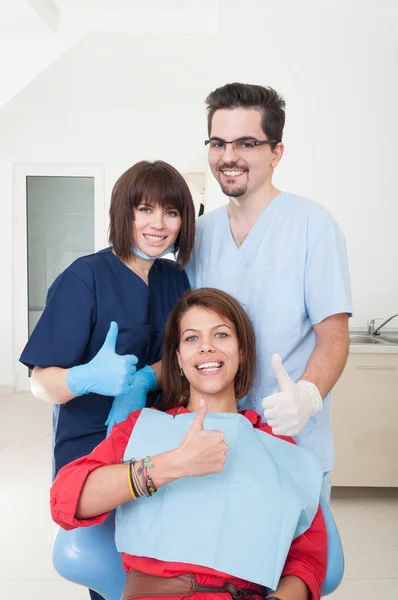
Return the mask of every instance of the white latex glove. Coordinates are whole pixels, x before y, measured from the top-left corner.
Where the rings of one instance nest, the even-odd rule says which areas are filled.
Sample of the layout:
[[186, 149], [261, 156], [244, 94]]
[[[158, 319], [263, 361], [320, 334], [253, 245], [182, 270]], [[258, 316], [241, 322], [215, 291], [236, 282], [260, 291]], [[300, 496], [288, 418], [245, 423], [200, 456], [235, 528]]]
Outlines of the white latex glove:
[[263, 399], [264, 416], [271, 428], [274, 434], [278, 435], [291, 436], [298, 434], [304, 427], [311, 416], [312, 416], [322, 408], [322, 399], [318, 389], [313, 383], [307, 381], [301, 380], [295, 383], [293, 381], [284, 369], [281, 358], [277, 353], [272, 356], [271, 364], [278, 383], [279, 392], [267, 397]]

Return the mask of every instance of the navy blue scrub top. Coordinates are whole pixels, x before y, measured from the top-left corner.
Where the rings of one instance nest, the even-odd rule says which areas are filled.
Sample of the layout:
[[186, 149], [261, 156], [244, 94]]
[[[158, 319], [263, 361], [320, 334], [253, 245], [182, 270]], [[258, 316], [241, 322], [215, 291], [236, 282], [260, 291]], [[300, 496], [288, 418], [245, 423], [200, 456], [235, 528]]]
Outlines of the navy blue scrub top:
[[[149, 286], [108, 249], [78, 259], [57, 278], [49, 289], [45, 309], [21, 355], [20, 361], [30, 368], [55, 366], [68, 368], [89, 362], [101, 348], [108, 332], [111, 321], [116, 321], [119, 329], [116, 347], [117, 354], [134, 354], [138, 359], [137, 369], [161, 359], [161, 344], [165, 322], [180, 295], [189, 288], [188, 276], [170, 259], [157, 259], [149, 271]], [[106, 437], [105, 423], [113, 401], [113, 397], [90, 393], [60, 405], [53, 406], [54, 476], [63, 465], [90, 452]]]

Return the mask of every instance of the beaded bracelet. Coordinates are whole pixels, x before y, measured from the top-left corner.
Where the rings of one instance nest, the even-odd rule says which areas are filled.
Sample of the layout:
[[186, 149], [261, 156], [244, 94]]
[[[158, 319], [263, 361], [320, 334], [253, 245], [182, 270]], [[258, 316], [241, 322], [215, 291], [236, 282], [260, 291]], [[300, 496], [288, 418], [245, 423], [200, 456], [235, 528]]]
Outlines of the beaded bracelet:
[[[128, 482], [130, 491], [133, 499], [137, 499], [145, 496], [149, 497], [158, 491], [152, 480], [150, 470], [153, 466], [153, 465], [149, 456], [143, 459], [140, 466], [135, 469], [136, 460], [134, 457], [121, 463], [129, 465], [128, 474]], [[141, 478], [142, 484], [139, 482]]]
[[142, 460], [141, 463], [138, 467], [137, 470], [137, 478], [142, 480], [142, 484], [141, 488], [144, 490], [144, 496], [148, 497], [149, 495], [145, 473], [145, 468]]
[[134, 486], [137, 490], [138, 494], [139, 497], [143, 497], [148, 495], [146, 492], [146, 488], [141, 485], [139, 479], [138, 475], [136, 471], [135, 466], [136, 463], [134, 463], [132, 471]]
[[147, 489], [149, 496], [151, 496], [158, 491], [154, 484], [152, 480], [150, 470], [153, 466], [153, 465], [149, 456], [147, 456], [143, 461], [143, 465], [146, 470], [146, 483]]

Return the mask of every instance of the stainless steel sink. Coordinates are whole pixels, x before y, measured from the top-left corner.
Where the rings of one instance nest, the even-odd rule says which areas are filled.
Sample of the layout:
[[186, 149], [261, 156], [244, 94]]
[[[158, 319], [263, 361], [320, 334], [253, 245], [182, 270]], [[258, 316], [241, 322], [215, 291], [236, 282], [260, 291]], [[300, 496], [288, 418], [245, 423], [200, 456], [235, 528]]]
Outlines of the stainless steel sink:
[[367, 334], [350, 334], [350, 344], [383, 344], [383, 340]]
[[398, 333], [396, 332], [384, 332], [380, 335], [380, 339], [398, 345]]
[[349, 337], [350, 341], [350, 344], [368, 344], [389, 346], [394, 345], [398, 345], [398, 338], [394, 341], [388, 339], [384, 339], [383, 337], [376, 336], [369, 334], [357, 334], [351, 333]]

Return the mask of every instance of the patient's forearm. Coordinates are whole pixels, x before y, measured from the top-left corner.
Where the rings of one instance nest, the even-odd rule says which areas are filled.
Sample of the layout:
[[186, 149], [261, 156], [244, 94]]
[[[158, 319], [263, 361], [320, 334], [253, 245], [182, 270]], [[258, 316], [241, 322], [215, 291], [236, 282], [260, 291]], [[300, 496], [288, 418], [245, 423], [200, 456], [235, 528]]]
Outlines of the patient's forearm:
[[91, 472], [88, 476], [82, 489], [78, 503], [75, 515], [77, 519], [85, 519], [92, 518], [110, 511], [118, 506], [127, 502], [132, 498], [128, 482], [128, 473], [129, 465], [123, 464], [118, 465], [110, 465], [101, 467]]
[[[132, 497], [128, 481], [129, 464], [120, 464], [102, 466], [94, 470], [88, 475], [81, 492], [75, 515], [77, 519], [89, 519], [103, 514], [112, 510], [120, 505], [130, 501]], [[151, 476], [155, 486], [159, 488], [168, 483], [183, 476], [177, 451], [169, 451], [151, 458], [152, 465]], [[137, 461], [136, 468], [140, 467], [141, 461]]]
[[[178, 448], [150, 457], [150, 474], [155, 487], [159, 488], [179, 478], [201, 476], [219, 472], [223, 469], [228, 448], [224, 440], [223, 434], [218, 431], [207, 431], [203, 429], [203, 422], [206, 413], [203, 405]], [[131, 499], [131, 492], [129, 486], [129, 466], [122, 464], [105, 464], [92, 471], [87, 477], [81, 491], [76, 513], [77, 519], [88, 519], [105, 513], [126, 502]], [[134, 463], [135, 473], [138, 479], [138, 487], [140, 487], [139, 478], [144, 476], [141, 471], [142, 461]], [[141, 482], [142, 493], [145, 493], [147, 484], [144, 478]]]
[[290, 575], [281, 578], [278, 586], [276, 590], [268, 595], [267, 598], [270, 597], [275, 596], [282, 600], [310, 600], [311, 595], [309, 590], [307, 586], [302, 579], [296, 576]]
[[37, 399], [49, 402], [53, 404], [63, 404], [74, 398], [74, 396], [67, 385], [66, 380], [69, 369], [65, 369], [58, 367], [53, 367], [41, 368], [36, 366], [33, 370], [31, 378], [31, 392]]

